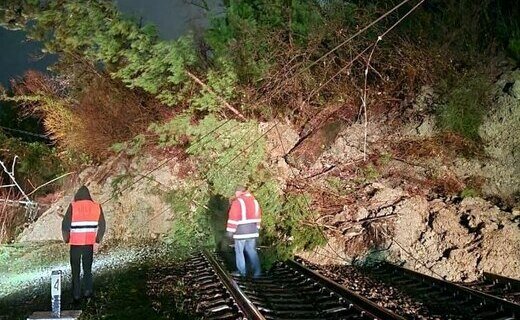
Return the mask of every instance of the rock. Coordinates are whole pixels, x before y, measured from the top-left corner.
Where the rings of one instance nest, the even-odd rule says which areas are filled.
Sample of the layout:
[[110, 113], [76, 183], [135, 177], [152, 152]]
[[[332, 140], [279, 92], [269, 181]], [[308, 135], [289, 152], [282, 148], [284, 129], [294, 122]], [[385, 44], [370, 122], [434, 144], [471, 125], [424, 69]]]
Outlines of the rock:
[[407, 267], [429, 274], [455, 281], [475, 281], [483, 270], [514, 277], [520, 273], [520, 230], [517, 224], [512, 221], [510, 214], [501, 210], [484, 199], [478, 198], [465, 198], [459, 205], [438, 199], [427, 201], [423, 198], [417, 196], [402, 201], [397, 205], [395, 210], [398, 214], [398, 219], [395, 224], [394, 239], [399, 244], [391, 247], [390, 259], [394, 261], [405, 261]]
[[433, 117], [431, 116], [426, 116], [421, 123], [416, 129], [417, 135], [423, 137], [429, 137], [433, 136], [436, 132], [435, 129], [435, 121]]
[[[483, 122], [479, 129], [479, 134], [484, 143], [484, 149], [489, 157], [486, 161], [486, 166], [472, 170], [470, 166], [463, 171], [468, 175], [481, 176], [486, 177], [482, 190], [483, 194], [489, 196], [497, 196], [504, 199], [509, 199], [520, 192], [520, 156], [519, 152], [520, 140], [520, 100], [517, 95], [517, 91], [520, 86], [520, 72], [518, 70], [511, 72], [507, 72], [502, 75], [495, 87], [495, 101], [494, 106], [488, 114], [484, 117]], [[503, 92], [503, 84], [514, 81], [510, 94]]]
[[298, 252], [297, 255], [305, 259], [313, 262], [320, 265], [339, 264], [347, 264], [352, 261], [348, 254], [345, 251], [345, 243], [343, 239], [333, 237], [329, 238], [327, 244], [321, 247], [316, 248], [312, 251]]
[[345, 231], [344, 235], [347, 240], [349, 240], [362, 234], [365, 230], [361, 225], [357, 224], [349, 228], [348, 231]]
[[316, 162], [323, 152], [329, 149], [334, 142], [343, 125], [343, 121], [336, 121], [325, 124], [317, 130], [313, 132], [307, 137], [302, 140], [296, 147], [292, 149], [287, 158], [288, 163], [296, 168], [303, 169], [310, 167]]
[[355, 215], [356, 222], [367, 218], [370, 216], [370, 212], [364, 207], [359, 207]]
[[378, 217], [380, 217], [391, 216], [389, 215], [393, 214], [394, 210], [392, 206], [390, 206], [385, 208], [384, 208], [376, 212], [375, 216]]
[[409, 248], [413, 246], [415, 242], [419, 239], [421, 235], [426, 229], [426, 224], [428, 216], [428, 202], [424, 197], [416, 196], [404, 200], [397, 205], [395, 209], [398, 219], [395, 224], [394, 237], [399, 244]]
[[55, 204], [41, 215], [37, 222], [33, 223], [20, 234], [17, 240], [21, 242], [39, 241], [46, 240], [63, 240], [61, 230], [61, 226], [62, 220], [68, 206], [63, 200]]
[[512, 96], [517, 99], [520, 99], [520, 80], [516, 80], [518, 81], [515, 81], [510, 90]]
[[378, 184], [373, 184], [377, 191], [373, 197], [369, 201], [369, 205], [368, 210], [373, 211], [377, 211], [383, 208], [394, 205], [402, 199], [404, 195], [404, 191], [399, 188], [389, 188], [385, 186]]
[[483, 271], [499, 274], [508, 277], [517, 278], [520, 273], [520, 249], [520, 232], [517, 224], [513, 223], [504, 223], [501, 229], [489, 230], [486, 231], [483, 238], [481, 251], [482, 257], [478, 267]]
[[[100, 166], [87, 168], [78, 175], [82, 178], [75, 187], [69, 190], [65, 196], [52, 205], [50, 209], [43, 213], [39, 219], [23, 231], [19, 237], [19, 241], [61, 240], [61, 221], [69, 204], [72, 200], [75, 192], [80, 185], [87, 184], [91, 192], [93, 199], [101, 203], [107, 224], [106, 238], [125, 239], [134, 237], [143, 238], [148, 238], [158, 234], [168, 233], [173, 224], [164, 222], [172, 220], [174, 213], [164, 201], [163, 192], [170, 190], [183, 182], [177, 177], [178, 165], [174, 159], [170, 165], [166, 165], [150, 173], [147, 179], [141, 179], [141, 175], [134, 174], [136, 172], [148, 172], [158, 164], [160, 160], [147, 155], [142, 157], [136, 157], [129, 163], [124, 160], [119, 163], [118, 156], [110, 159]], [[134, 168], [128, 172], [127, 168]]]
[[299, 136], [298, 133], [288, 121], [284, 123], [280, 121], [275, 129], [267, 132], [275, 123], [269, 122], [260, 123], [260, 133], [266, 133], [267, 148], [265, 149], [269, 150], [268, 157], [268, 163], [276, 163], [279, 159], [284, 157], [296, 144], [299, 140]]

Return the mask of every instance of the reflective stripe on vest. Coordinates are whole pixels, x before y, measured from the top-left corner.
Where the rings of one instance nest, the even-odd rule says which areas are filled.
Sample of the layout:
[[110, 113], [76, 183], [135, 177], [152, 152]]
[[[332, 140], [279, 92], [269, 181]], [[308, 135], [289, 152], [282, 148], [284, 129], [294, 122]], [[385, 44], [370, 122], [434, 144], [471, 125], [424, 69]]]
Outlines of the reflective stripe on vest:
[[96, 240], [98, 223], [101, 212], [100, 204], [90, 200], [80, 200], [72, 202], [72, 217], [70, 233], [70, 239], [69, 243], [72, 245], [93, 245]]
[[[259, 205], [256, 199], [250, 194], [246, 192], [246, 194], [237, 198], [240, 205], [241, 211], [241, 220], [236, 221], [237, 228], [233, 236], [234, 239], [247, 239], [260, 237], [259, 236], [258, 230], [261, 219], [259, 213]], [[254, 205], [253, 210], [247, 208], [246, 201], [251, 201], [252, 198]]]

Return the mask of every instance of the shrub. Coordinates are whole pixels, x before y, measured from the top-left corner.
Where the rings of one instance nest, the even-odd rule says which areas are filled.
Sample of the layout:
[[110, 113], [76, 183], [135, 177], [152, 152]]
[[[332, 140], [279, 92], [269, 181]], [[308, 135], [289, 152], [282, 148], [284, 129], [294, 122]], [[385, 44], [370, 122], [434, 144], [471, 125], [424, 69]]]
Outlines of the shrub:
[[473, 197], [477, 197], [480, 195], [479, 191], [472, 188], [466, 187], [461, 192], [461, 197], [464, 198]]
[[[2, 147], [0, 150], [0, 156], [5, 165], [10, 169], [15, 155], [19, 156], [15, 170], [15, 174], [17, 181], [23, 189], [29, 191], [38, 186], [63, 174], [68, 163], [60, 158], [55, 149], [40, 142], [25, 142], [17, 138], [11, 138], [6, 136], [0, 132], [0, 144]], [[37, 191], [37, 195], [53, 191], [57, 188], [55, 184], [44, 187]]]
[[[267, 247], [265, 251], [263, 263], [268, 266], [274, 261], [292, 258], [293, 254], [298, 250], [311, 250], [316, 247], [325, 244], [326, 239], [322, 230], [317, 226], [313, 225], [311, 219], [316, 217], [316, 212], [311, 210], [310, 201], [310, 196], [303, 194], [289, 194], [284, 198], [280, 197], [267, 199], [271, 207], [276, 203], [275, 208], [279, 210], [270, 210], [263, 207], [262, 231], [260, 240], [263, 245]], [[266, 203], [261, 193], [258, 194], [259, 201], [262, 205]], [[268, 194], [273, 192], [271, 189]]]
[[205, 206], [209, 200], [209, 192], [206, 185], [202, 184], [196, 185], [192, 183], [183, 188], [173, 190], [167, 193], [166, 200], [170, 205], [175, 214], [175, 220], [174, 220], [170, 236], [167, 241], [182, 247], [195, 248], [197, 247], [215, 245], [214, 236], [213, 238], [214, 231], [210, 223], [211, 213]]
[[486, 78], [482, 74], [469, 73], [450, 83], [448, 82], [444, 84], [445, 88], [445, 103], [437, 109], [437, 114], [438, 124], [442, 130], [457, 133], [469, 139], [475, 140], [479, 140], [478, 130], [481, 124], [486, 111], [486, 107], [488, 100], [490, 85]]
[[78, 97], [63, 97], [60, 92], [67, 89], [61, 87], [58, 79], [52, 78], [34, 71], [29, 71], [25, 76], [23, 80], [15, 85], [15, 96], [7, 99], [13, 100], [23, 105], [26, 112], [35, 114], [42, 117], [45, 129], [60, 146], [76, 154], [85, 154], [96, 160], [100, 160], [110, 155], [110, 148], [114, 143], [128, 140], [134, 137], [139, 140], [144, 140], [139, 135], [157, 115], [157, 108], [151, 100], [140, 97], [137, 93], [126, 88], [120, 84], [114, 82], [101, 75], [92, 77], [90, 82], [80, 91], [76, 93]]
[[[254, 193], [262, 208], [263, 216], [261, 242], [269, 248], [266, 253], [268, 257], [267, 262], [291, 256], [295, 250], [306, 250], [322, 243], [324, 239], [320, 229], [309, 222], [315, 214], [310, 207], [310, 197], [292, 194], [284, 197], [279, 185], [262, 164], [265, 159], [265, 142], [258, 131], [258, 124], [254, 122], [239, 123], [233, 120], [224, 122], [210, 115], [190, 127], [184, 132], [178, 128], [186, 126], [187, 118], [182, 116], [169, 122], [164, 126], [154, 125], [154, 130], [164, 137], [168, 137], [174, 143], [179, 141], [179, 134], [186, 134], [189, 139], [187, 151], [191, 156], [197, 159], [199, 173], [190, 177], [186, 186], [168, 193], [168, 201], [176, 215], [173, 228], [172, 241], [187, 244], [193, 239], [193, 244], [213, 244], [218, 242], [224, 231], [227, 209], [227, 199], [232, 195], [237, 184], [248, 185], [250, 190]], [[162, 140], [167, 145], [171, 145], [169, 141]], [[220, 126], [221, 129], [210, 132]]]

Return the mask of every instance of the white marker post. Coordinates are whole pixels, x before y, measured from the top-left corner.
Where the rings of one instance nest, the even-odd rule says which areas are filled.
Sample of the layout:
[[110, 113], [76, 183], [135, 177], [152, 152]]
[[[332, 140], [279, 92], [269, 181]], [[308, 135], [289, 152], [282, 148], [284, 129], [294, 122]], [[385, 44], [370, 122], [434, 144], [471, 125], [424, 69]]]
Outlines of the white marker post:
[[53, 270], [51, 274], [51, 298], [52, 312], [52, 316], [56, 318], [60, 318], [61, 316], [61, 281], [62, 271], [60, 270]]
[[57, 319], [68, 320], [74, 320], [78, 319], [82, 312], [81, 310], [72, 310], [61, 312], [61, 284], [63, 271], [59, 270], [53, 270], [51, 273], [51, 312], [35, 312], [26, 320], [53, 320]]

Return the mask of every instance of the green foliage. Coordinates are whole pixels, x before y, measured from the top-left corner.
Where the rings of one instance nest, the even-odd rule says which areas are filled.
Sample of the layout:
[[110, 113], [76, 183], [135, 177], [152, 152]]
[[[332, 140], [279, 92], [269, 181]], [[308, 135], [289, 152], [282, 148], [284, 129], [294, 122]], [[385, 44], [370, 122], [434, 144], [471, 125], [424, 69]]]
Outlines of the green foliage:
[[[126, 50], [124, 56], [128, 64], [113, 74], [120, 79], [131, 88], [141, 88], [154, 95], [167, 105], [173, 105], [178, 102], [183, 98], [183, 92], [181, 87], [178, 91], [174, 89], [180, 87], [187, 82], [186, 71], [186, 67], [195, 64], [196, 60], [196, 56], [194, 51], [193, 41], [191, 36], [184, 36], [175, 41], [163, 41], [148, 47], [148, 43], [141, 44], [133, 42], [131, 50]], [[147, 42], [149, 39], [142, 41]]]
[[145, 144], [146, 142], [146, 138], [144, 134], [139, 134], [131, 140], [129, 141], [112, 144], [111, 150], [117, 153], [124, 152], [128, 155], [132, 156], [137, 155]]
[[520, 12], [520, 5], [517, 1], [512, 5], [509, 3], [500, 3], [502, 4], [496, 7], [496, 33], [500, 41], [507, 49], [509, 54], [518, 61], [520, 61], [520, 23], [518, 19], [518, 15]]
[[518, 37], [512, 38], [509, 40], [508, 49], [511, 55], [518, 61], [520, 61], [520, 34]]
[[311, 31], [315, 32], [322, 21], [318, 4], [313, 1], [307, 1], [297, 0], [288, 2], [281, 0], [251, 0], [243, 1], [231, 0], [226, 3], [226, 15], [215, 17], [211, 22], [211, 27], [206, 36], [206, 40], [215, 51], [217, 56], [232, 62], [236, 69], [236, 73], [242, 82], [255, 82], [261, 79], [276, 61], [273, 52], [277, 51], [279, 44], [272, 41], [281, 33], [286, 33], [295, 42], [303, 45], [308, 39]]
[[463, 189], [461, 193], [461, 197], [464, 198], [472, 197], [476, 197], [480, 196], [480, 195], [479, 191], [473, 188], [472, 188], [467, 187]]
[[[187, 152], [198, 159], [199, 171], [203, 173], [213, 192], [228, 197], [234, 193], [234, 189], [238, 184], [247, 185], [252, 179], [253, 175], [257, 173], [259, 165], [265, 158], [265, 139], [261, 137], [257, 122], [251, 121], [242, 123], [232, 120], [225, 123], [212, 115], [208, 115], [195, 126], [189, 126], [187, 133], [192, 141], [196, 141], [187, 148]], [[223, 127], [208, 136], [206, 135], [219, 126]]]
[[187, 114], [182, 114], [172, 119], [168, 122], [163, 124], [153, 123], [149, 126], [148, 130], [154, 133], [158, 136], [158, 147], [165, 148], [175, 146], [181, 144], [181, 139], [186, 133], [190, 125], [190, 116]]
[[30, 30], [30, 35], [34, 38], [43, 42], [47, 51], [72, 55], [81, 55], [95, 65], [101, 66], [115, 78], [119, 79], [131, 88], [139, 88], [153, 95], [166, 104], [171, 105], [178, 102], [184, 91], [186, 82], [186, 68], [195, 64], [197, 59], [191, 36], [182, 37], [174, 41], [159, 41], [155, 27], [150, 25], [140, 26], [134, 21], [123, 17], [112, 2], [102, 1], [82, 1], [51, 2], [39, 13], [35, 15], [35, 24]]
[[[65, 164], [58, 155], [55, 149], [48, 146], [40, 142], [25, 142], [17, 138], [11, 138], [6, 136], [0, 132], [0, 144], [2, 147], [0, 151], [1, 160], [10, 168], [12, 159], [16, 154], [19, 158], [15, 170], [16, 175], [19, 183], [21, 183], [25, 190], [31, 190], [32, 186], [37, 186], [55, 178], [64, 173], [64, 169]], [[54, 190], [55, 185], [50, 185], [37, 191], [38, 194], [44, 194], [45, 192]]]
[[[280, 196], [267, 199], [271, 203], [277, 203], [273, 206], [278, 210], [273, 211], [267, 210], [263, 210], [261, 242], [268, 247], [264, 254], [264, 259], [263, 263], [268, 266], [274, 261], [287, 259], [292, 257], [295, 251], [300, 250], [311, 250], [317, 246], [325, 244], [326, 240], [322, 231], [318, 226], [314, 226], [310, 221], [317, 214], [310, 209], [310, 196], [302, 194], [298, 195], [292, 194], [288, 194], [284, 199]], [[274, 185], [269, 185], [265, 187], [272, 190], [265, 192], [273, 196], [276, 191], [273, 190]], [[258, 198], [262, 206], [264, 204], [262, 193], [258, 193]]]
[[166, 200], [170, 205], [175, 214], [175, 218], [170, 236], [167, 241], [183, 247], [193, 248], [203, 246], [215, 245], [214, 241], [213, 232], [210, 222], [210, 215], [205, 207], [209, 200], [209, 190], [205, 184], [196, 186], [192, 184], [183, 188], [175, 189], [166, 194]]
[[335, 176], [333, 176], [325, 179], [328, 188], [335, 193], [335, 194], [340, 196], [344, 196], [350, 193], [351, 191], [347, 186], [345, 182], [340, 178]]
[[121, 190], [122, 190], [128, 186], [132, 181], [131, 180], [131, 175], [129, 174], [119, 174], [121, 175], [116, 175], [113, 179], [110, 184], [112, 189], [112, 193], [111, 198], [112, 196], [115, 200], [116, 199], [123, 195]]
[[380, 176], [380, 174], [376, 167], [374, 165], [370, 164], [363, 169], [363, 174], [365, 179], [369, 182], [377, 180]]
[[192, 100], [192, 105], [196, 110], [213, 112], [217, 111], [222, 107], [222, 103], [217, 97], [217, 95], [227, 101], [232, 101], [235, 97], [235, 88], [237, 84], [237, 76], [230, 62], [224, 61], [218, 64], [220, 68], [209, 70], [207, 76], [207, 84], [211, 91], [205, 88], [195, 97]]
[[445, 84], [445, 98], [446, 102], [437, 110], [438, 122], [439, 126], [443, 130], [457, 133], [469, 139], [475, 140], [479, 140], [478, 130], [482, 122], [488, 100], [490, 85], [488, 80], [481, 74], [468, 73], [450, 83]]
[[190, 114], [181, 114], [165, 124], [152, 124], [149, 129], [158, 135], [159, 147], [169, 147], [181, 144], [187, 139], [188, 145], [186, 152], [196, 158], [199, 172], [203, 173], [214, 194], [219, 194], [228, 197], [234, 193], [234, 188], [239, 184], [243, 185], [250, 183], [260, 164], [265, 158], [265, 139], [261, 137], [257, 122], [251, 121], [242, 123], [234, 120], [220, 120], [211, 114], [203, 118], [196, 124], [190, 124]]
[[[187, 152], [197, 159], [199, 176], [189, 179], [186, 186], [170, 192], [167, 199], [176, 215], [171, 241], [184, 245], [207, 245], [212, 243], [213, 238], [218, 239], [218, 234], [226, 222], [221, 217], [228, 212], [222, 206], [222, 200], [232, 196], [236, 185], [247, 185], [259, 201], [263, 212], [261, 240], [264, 245], [268, 246], [266, 262], [289, 257], [297, 250], [306, 250], [323, 243], [324, 239], [320, 229], [306, 222], [316, 215], [309, 208], [310, 201], [307, 195], [289, 195], [285, 198], [279, 185], [269, 173], [261, 167], [265, 157], [265, 142], [258, 131], [258, 124], [254, 122], [241, 123], [232, 120], [225, 123], [212, 115], [208, 115], [195, 125], [187, 126], [188, 119], [183, 115], [162, 126], [154, 125], [154, 131], [163, 137], [162, 143], [169, 146], [179, 141], [179, 135], [187, 135], [190, 140]], [[195, 183], [200, 178], [206, 179], [201, 183]], [[211, 131], [220, 126], [219, 130]]]

